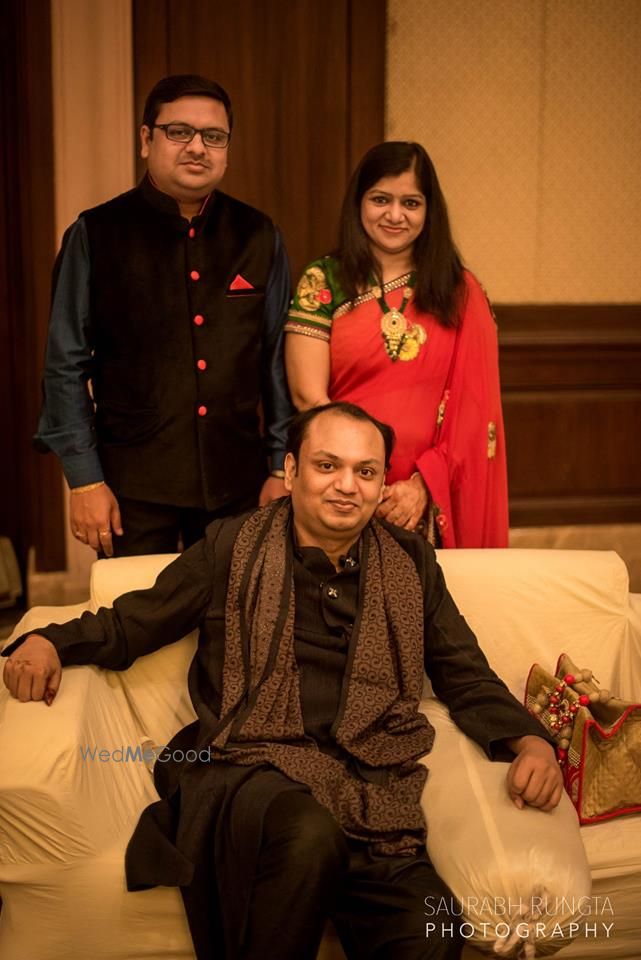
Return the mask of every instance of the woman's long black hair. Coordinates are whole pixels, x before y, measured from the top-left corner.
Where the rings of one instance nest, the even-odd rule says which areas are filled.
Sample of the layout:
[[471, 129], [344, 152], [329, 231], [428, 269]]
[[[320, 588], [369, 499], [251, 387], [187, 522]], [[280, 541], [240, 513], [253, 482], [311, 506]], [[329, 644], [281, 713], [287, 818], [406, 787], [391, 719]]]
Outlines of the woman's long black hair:
[[361, 221], [361, 202], [364, 194], [382, 178], [399, 175], [411, 169], [415, 172], [418, 185], [426, 200], [426, 217], [423, 229], [415, 242], [413, 254], [417, 277], [414, 295], [417, 307], [422, 311], [433, 313], [444, 326], [456, 326], [463, 275], [463, 263], [452, 238], [446, 202], [440, 187], [434, 166], [425, 149], [417, 142], [389, 141], [376, 145], [365, 154], [350, 180], [341, 213], [339, 245], [336, 255], [340, 264], [340, 277], [344, 292], [350, 301], [368, 287], [373, 275], [382, 286], [381, 267], [372, 252]]

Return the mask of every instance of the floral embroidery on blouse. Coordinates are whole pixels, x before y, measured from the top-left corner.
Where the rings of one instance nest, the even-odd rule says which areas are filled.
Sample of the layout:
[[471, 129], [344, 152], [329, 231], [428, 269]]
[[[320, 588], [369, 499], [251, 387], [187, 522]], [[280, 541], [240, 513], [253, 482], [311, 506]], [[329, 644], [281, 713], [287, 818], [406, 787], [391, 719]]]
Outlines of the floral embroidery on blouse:
[[303, 309], [312, 312], [318, 309], [320, 304], [327, 304], [331, 302], [331, 293], [327, 285], [327, 280], [324, 272], [319, 266], [312, 266], [306, 270], [297, 287], [297, 295], [298, 305]]

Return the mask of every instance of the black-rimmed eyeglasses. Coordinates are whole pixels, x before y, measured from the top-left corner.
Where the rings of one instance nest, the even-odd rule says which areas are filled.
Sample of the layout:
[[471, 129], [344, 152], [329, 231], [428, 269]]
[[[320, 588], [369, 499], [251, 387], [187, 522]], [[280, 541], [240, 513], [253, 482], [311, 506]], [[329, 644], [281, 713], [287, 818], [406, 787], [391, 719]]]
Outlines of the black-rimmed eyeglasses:
[[183, 123], [170, 123], [168, 124], [154, 124], [153, 126], [163, 130], [168, 139], [175, 142], [186, 143], [190, 143], [196, 134], [200, 134], [204, 145], [208, 147], [221, 149], [226, 147], [229, 143], [231, 134], [229, 132], [216, 128], [211, 128], [199, 129]]

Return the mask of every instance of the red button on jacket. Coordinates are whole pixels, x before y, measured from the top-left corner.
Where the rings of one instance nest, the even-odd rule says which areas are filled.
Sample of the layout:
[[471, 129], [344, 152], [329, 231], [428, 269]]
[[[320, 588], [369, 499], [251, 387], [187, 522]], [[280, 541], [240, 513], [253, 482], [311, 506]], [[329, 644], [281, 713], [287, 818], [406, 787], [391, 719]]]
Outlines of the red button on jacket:
[[198, 271], [194, 270], [190, 272], [190, 278], [194, 281], [198, 281], [200, 278], [200, 274]]
[[204, 405], [202, 405], [198, 407], [198, 411], [197, 411], [199, 416], [204, 417], [207, 413], [207, 407]]
[[204, 317], [199, 314], [194, 316], [193, 321], [194, 325], [200, 326], [204, 324]]
[[191, 227], [188, 234], [190, 238], [194, 238], [196, 234], [195, 228]]
[[207, 369], [207, 362], [203, 359], [199, 359], [197, 362], [197, 366], [199, 370], [203, 371]]

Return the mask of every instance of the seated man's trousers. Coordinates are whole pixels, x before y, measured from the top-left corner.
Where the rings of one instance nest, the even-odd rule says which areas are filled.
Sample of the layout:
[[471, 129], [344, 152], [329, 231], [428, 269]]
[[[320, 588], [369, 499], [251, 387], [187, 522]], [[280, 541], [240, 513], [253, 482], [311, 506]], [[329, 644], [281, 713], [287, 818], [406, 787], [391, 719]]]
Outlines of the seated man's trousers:
[[426, 854], [407, 857], [391, 857], [373, 854], [367, 844], [349, 840], [331, 814], [304, 790], [290, 790], [272, 800], [263, 819], [261, 850], [253, 877], [246, 877], [251, 886], [248, 916], [240, 956], [245, 960], [315, 960], [327, 919], [332, 919], [348, 960], [454, 960], [460, 956], [462, 945], [455, 916], [443, 925], [453, 929], [444, 936], [426, 935], [425, 898], [450, 904], [452, 894], [438, 876]]

